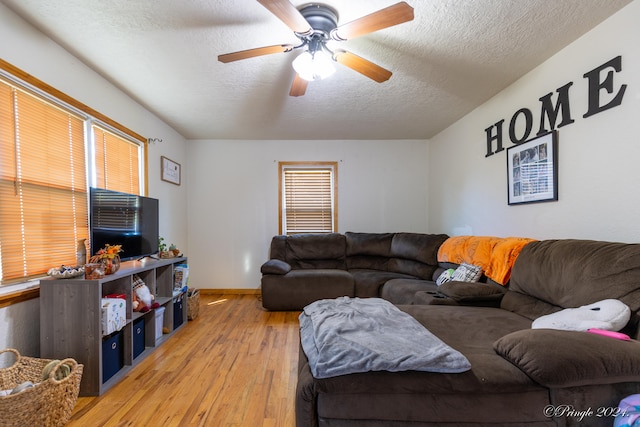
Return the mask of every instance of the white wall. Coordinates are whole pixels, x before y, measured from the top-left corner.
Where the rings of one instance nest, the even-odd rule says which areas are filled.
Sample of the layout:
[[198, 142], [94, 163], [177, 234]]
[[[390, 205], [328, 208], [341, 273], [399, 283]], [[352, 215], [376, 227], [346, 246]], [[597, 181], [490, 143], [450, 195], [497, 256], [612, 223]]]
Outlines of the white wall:
[[424, 160], [428, 158], [428, 146], [426, 141], [228, 141], [199, 140], [188, 142], [189, 186], [189, 247], [190, 281], [192, 285], [201, 288], [233, 288], [256, 289], [260, 283], [260, 265], [267, 260], [271, 238], [278, 233], [278, 161], [338, 161], [338, 232], [357, 231], [381, 232], [394, 231], [427, 232], [427, 171]]
[[[640, 242], [640, 200], [638, 196], [640, 147], [640, 51], [637, 44], [640, 39], [640, 1], [631, 4], [541, 65], [527, 75], [430, 141], [430, 195], [429, 228], [452, 234], [466, 234], [507, 236], [511, 235], [538, 238], [582, 238], [631, 242]], [[571, 113], [574, 123], [558, 129], [559, 143], [559, 201], [515, 206], [507, 206], [506, 149], [513, 145], [505, 134], [505, 151], [486, 158], [486, 139], [484, 129], [505, 118], [505, 133], [513, 113], [524, 106], [534, 113], [534, 135], [537, 131], [540, 114], [539, 98], [571, 81], [570, 97]], [[623, 84], [628, 85], [621, 105], [587, 118], [582, 117], [587, 110], [587, 81], [582, 75], [619, 55], [622, 55], [622, 71], [614, 75], [615, 91]], [[603, 90], [603, 102], [609, 99]]]
[[[24, 21], [0, 3], [0, 57], [6, 61], [138, 133], [148, 138], [159, 138], [164, 141], [149, 145], [148, 153], [149, 167], [149, 196], [160, 198], [160, 232], [167, 240], [175, 242], [180, 248], [186, 248], [188, 242], [186, 222], [187, 181], [183, 176], [183, 184], [179, 187], [160, 180], [160, 156], [164, 155], [186, 167], [186, 153], [184, 138], [109, 82], [93, 71], [50, 39]], [[39, 355], [39, 303], [37, 299], [0, 309], [0, 349], [14, 347], [26, 355]]]

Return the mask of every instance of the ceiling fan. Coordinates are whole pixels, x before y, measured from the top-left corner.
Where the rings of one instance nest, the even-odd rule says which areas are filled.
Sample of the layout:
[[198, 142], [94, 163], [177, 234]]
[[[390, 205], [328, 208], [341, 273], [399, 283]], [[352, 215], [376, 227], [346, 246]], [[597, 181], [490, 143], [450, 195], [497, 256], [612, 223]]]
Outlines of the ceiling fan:
[[413, 20], [414, 16], [413, 8], [405, 2], [400, 2], [345, 24], [338, 26], [338, 14], [336, 10], [326, 5], [318, 3], [305, 4], [297, 8], [287, 0], [256, 0], [290, 28], [300, 40], [299, 45], [285, 44], [261, 47], [219, 55], [218, 60], [224, 63], [270, 54], [291, 52], [295, 49], [303, 49], [302, 53], [291, 63], [296, 73], [290, 91], [289, 96], [304, 96], [309, 81], [323, 79], [334, 72], [333, 62], [338, 62], [379, 83], [386, 81], [392, 76], [391, 72], [363, 58], [342, 49], [330, 50], [326, 43], [330, 41], [343, 41]]

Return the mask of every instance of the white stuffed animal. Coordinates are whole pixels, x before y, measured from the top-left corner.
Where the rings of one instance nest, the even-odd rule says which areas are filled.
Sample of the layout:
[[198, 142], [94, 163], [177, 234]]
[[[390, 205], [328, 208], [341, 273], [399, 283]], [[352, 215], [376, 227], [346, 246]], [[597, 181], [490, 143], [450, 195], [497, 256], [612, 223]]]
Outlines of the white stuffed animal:
[[575, 331], [585, 331], [591, 328], [602, 329], [612, 331], [618, 331], [625, 327], [630, 318], [631, 312], [629, 307], [620, 301], [615, 299], [606, 299], [595, 303], [575, 308], [570, 308], [537, 318], [532, 325], [532, 329], [555, 329]]

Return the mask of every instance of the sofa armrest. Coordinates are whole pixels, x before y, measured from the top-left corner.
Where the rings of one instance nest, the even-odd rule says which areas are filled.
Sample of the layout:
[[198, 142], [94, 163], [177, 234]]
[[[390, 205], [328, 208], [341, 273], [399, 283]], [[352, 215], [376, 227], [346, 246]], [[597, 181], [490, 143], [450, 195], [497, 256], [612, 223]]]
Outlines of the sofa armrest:
[[262, 274], [270, 274], [283, 275], [288, 273], [291, 269], [290, 265], [284, 261], [277, 259], [270, 259], [262, 265], [260, 270]]
[[519, 368], [535, 381], [544, 386], [552, 388], [570, 387], [597, 384], [608, 384], [640, 381], [640, 341], [624, 341], [584, 332], [543, 329], [528, 329], [511, 333], [495, 341], [493, 347], [496, 352]]

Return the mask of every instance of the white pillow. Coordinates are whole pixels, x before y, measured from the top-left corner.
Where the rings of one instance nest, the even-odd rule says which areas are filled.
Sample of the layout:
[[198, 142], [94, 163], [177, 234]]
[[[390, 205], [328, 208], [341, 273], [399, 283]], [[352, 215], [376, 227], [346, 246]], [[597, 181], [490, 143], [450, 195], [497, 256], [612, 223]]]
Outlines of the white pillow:
[[594, 328], [612, 331], [618, 331], [625, 327], [629, 320], [631, 315], [630, 309], [627, 305], [620, 301], [615, 299], [606, 299], [594, 303], [576, 308], [567, 308], [551, 314], [542, 316], [534, 320], [532, 324], [532, 329], [554, 329], [576, 331], [586, 331], [587, 329]]
[[480, 266], [473, 265], [471, 264], [463, 263], [454, 271], [451, 281], [475, 282], [479, 281], [482, 276], [482, 270]]

